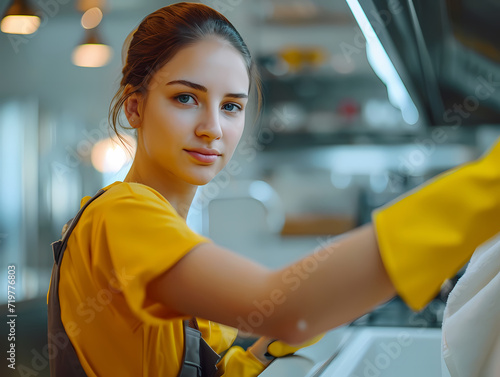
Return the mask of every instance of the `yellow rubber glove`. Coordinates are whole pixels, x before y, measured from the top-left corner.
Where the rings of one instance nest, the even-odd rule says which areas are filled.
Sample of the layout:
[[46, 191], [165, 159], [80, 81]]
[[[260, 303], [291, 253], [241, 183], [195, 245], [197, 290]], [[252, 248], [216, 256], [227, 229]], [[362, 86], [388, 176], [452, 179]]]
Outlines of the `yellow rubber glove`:
[[278, 357], [282, 357], [290, 355], [303, 348], [307, 347], [316, 343], [323, 338], [324, 334], [316, 336], [306, 342], [301, 344], [297, 346], [292, 346], [288, 344], [281, 341], [277, 340], [272, 341], [267, 347], [267, 353], [274, 358]]
[[265, 363], [256, 358], [249, 350], [246, 351], [242, 348], [238, 346], [232, 346], [227, 352], [217, 366], [218, 370], [216, 374], [217, 377], [255, 377], [263, 372], [268, 363], [266, 359]]
[[307, 347], [316, 343], [325, 335], [321, 334], [310, 339], [302, 344], [293, 346], [281, 341], [264, 337], [259, 338], [253, 345], [248, 348], [248, 351], [252, 353], [260, 362], [267, 366], [273, 359], [280, 357], [288, 356], [303, 348]]
[[477, 247], [492, 237], [500, 231], [500, 140], [481, 158], [439, 175], [423, 185], [374, 212], [372, 216], [377, 235], [381, 256], [391, 280], [401, 298], [414, 310], [420, 310], [436, 296], [445, 280], [454, 276], [468, 261]]

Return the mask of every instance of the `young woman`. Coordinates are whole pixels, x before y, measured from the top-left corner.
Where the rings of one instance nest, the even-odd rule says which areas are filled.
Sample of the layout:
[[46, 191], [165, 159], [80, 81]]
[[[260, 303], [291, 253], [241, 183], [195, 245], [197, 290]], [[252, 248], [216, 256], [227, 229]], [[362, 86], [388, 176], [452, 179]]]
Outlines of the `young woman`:
[[[455, 216], [447, 215], [448, 206], [463, 202], [460, 196], [445, 203], [441, 200], [444, 190], [467, 178], [468, 166], [454, 174], [441, 177], [433, 184], [376, 214], [376, 227], [370, 224], [348, 233], [337, 242], [323, 245], [302, 260], [280, 270], [270, 270], [219, 246], [189, 229], [184, 221], [197, 187], [210, 182], [230, 160], [242, 134], [250, 90], [256, 81], [255, 66], [242, 38], [226, 18], [204, 4], [180, 3], [162, 8], [145, 17], [131, 38], [120, 88], [115, 97], [111, 115], [114, 130], [118, 133], [117, 122], [121, 110], [137, 133], [137, 150], [131, 169], [123, 182], [116, 182], [104, 188], [104, 193], [86, 208], [67, 241], [67, 249], [60, 265], [59, 287], [60, 319], [78, 359], [67, 363], [79, 364], [87, 376], [182, 376], [187, 344], [183, 320], [195, 317], [203, 338], [216, 353], [226, 353], [217, 365], [219, 376], [257, 376], [273, 358], [294, 350], [285, 344], [299, 345], [328, 330], [352, 320], [399, 293], [413, 308], [421, 308], [431, 299], [445, 279], [452, 276], [467, 261], [475, 246], [499, 231], [498, 226], [486, 226], [478, 235], [474, 224], [454, 224]], [[263, 337], [246, 351], [232, 345], [238, 329]], [[500, 206], [498, 200], [486, 210], [462, 209], [466, 216], [480, 211], [485, 216], [499, 216]], [[441, 214], [436, 223], [421, 216], [424, 211]], [[60, 351], [64, 345], [52, 336], [49, 322], [49, 339]], [[439, 243], [429, 230], [443, 230]], [[273, 353], [268, 346], [275, 338], [280, 340]], [[57, 300], [57, 291], [50, 291], [49, 299]]]

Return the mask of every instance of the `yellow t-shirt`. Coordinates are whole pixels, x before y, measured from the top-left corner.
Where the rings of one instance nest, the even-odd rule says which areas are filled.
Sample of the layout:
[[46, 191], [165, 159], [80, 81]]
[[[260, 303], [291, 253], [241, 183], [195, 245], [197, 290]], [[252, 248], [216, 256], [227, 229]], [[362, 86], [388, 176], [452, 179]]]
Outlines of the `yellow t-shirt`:
[[[140, 376], [177, 376], [182, 360], [184, 344], [182, 320], [190, 318], [150, 299], [145, 295], [147, 284], [173, 266], [197, 244], [212, 241], [193, 232], [166, 199], [154, 189], [138, 183], [127, 183], [118, 181], [104, 188], [106, 192], [87, 207], [70, 237], [61, 263], [59, 293], [62, 322], [73, 345], [83, 368], [89, 377]], [[257, 376], [265, 367], [252, 355], [239, 347], [231, 347], [219, 364], [220, 373], [226, 377], [239, 376]], [[230, 347], [238, 333], [236, 329], [203, 319], [197, 318], [202, 336], [216, 352], [221, 353]], [[81, 202], [82, 207], [90, 197], [84, 197]]]

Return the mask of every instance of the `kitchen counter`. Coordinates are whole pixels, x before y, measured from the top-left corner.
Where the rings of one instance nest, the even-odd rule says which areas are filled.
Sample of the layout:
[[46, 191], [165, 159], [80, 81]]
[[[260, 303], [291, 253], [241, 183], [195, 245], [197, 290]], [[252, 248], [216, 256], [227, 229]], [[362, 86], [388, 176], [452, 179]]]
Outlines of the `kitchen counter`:
[[441, 377], [441, 329], [437, 328], [350, 326], [335, 329], [328, 332], [322, 340], [311, 346], [299, 351], [294, 355], [276, 360], [260, 375], [264, 377], [328, 377], [333, 376], [348, 377], [361, 376], [398, 377], [402, 376], [411, 377]]

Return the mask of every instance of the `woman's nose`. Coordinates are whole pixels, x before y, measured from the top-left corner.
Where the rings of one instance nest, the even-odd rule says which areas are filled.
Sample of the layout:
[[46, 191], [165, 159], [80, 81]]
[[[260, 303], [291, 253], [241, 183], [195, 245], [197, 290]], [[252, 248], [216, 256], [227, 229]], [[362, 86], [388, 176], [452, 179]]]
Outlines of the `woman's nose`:
[[219, 108], [207, 108], [206, 111], [201, 114], [201, 118], [197, 127], [195, 131], [197, 136], [201, 137], [205, 137], [216, 140], [222, 138], [222, 129], [220, 123]]

